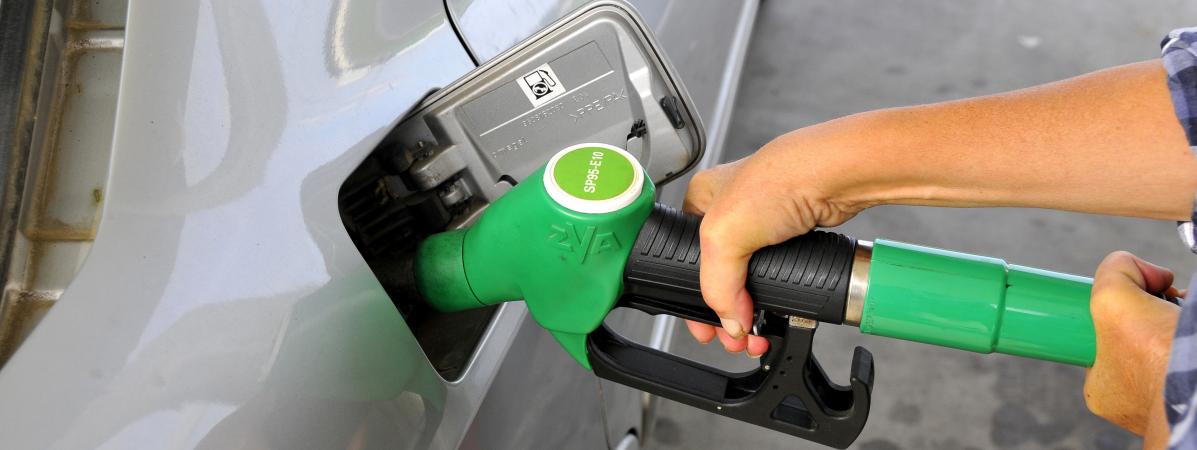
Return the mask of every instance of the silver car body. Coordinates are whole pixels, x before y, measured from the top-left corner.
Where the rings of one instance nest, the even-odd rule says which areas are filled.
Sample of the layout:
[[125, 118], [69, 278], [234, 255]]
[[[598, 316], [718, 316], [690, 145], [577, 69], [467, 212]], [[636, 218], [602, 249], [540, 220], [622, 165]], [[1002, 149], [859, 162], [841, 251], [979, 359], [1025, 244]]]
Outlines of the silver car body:
[[[333, 2], [169, 1], [134, 0], [129, 4], [112, 150], [99, 228], [85, 263], [55, 305], [0, 372], [0, 443], [6, 448], [490, 448], [636, 446], [626, 431], [643, 427], [641, 394], [597, 380], [570, 360], [530, 319], [521, 303], [505, 304], [494, 318], [461, 379], [449, 382], [437, 375], [347, 233], [337, 209], [338, 187], [397, 121], [429, 92], [445, 85], [584, 2], [338, 0]], [[703, 165], [718, 160], [756, 2], [635, 1], [693, 96], [710, 138]], [[685, 181], [664, 188], [662, 200], [678, 203]], [[665, 346], [669, 321], [657, 320], [654, 345]]]

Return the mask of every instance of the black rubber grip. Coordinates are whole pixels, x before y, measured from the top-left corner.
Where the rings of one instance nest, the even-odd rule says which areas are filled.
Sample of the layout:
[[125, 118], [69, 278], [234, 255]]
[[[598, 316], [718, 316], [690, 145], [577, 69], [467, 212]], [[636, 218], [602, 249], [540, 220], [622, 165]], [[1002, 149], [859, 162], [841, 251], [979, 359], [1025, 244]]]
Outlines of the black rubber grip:
[[[854, 239], [837, 233], [814, 231], [782, 243], [759, 250], [750, 259], [746, 286], [754, 301], [754, 308], [767, 310], [782, 315], [796, 315], [824, 322], [842, 324], [856, 243]], [[707, 308], [701, 296], [699, 280], [699, 218], [657, 203], [637, 238], [624, 271], [626, 305], [652, 313], [664, 313], [717, 324], [718, 318]]]

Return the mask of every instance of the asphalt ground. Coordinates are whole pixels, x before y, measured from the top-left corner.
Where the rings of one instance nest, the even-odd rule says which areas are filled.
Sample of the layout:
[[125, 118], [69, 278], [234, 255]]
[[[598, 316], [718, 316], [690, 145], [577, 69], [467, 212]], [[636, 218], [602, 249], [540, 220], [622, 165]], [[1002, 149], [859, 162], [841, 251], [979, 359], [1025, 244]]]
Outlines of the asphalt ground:
[[[763, 3], [741, 82], [728, 141], [729, 160], [747, 155], [779, 134], [796, 128], [866, 110], [963, 98], [1020, 88], [1074, 76], [1102, 68], [1158, 57], [1159, 40], [1171, 28], [1197, 25], [1197, 2], [1178, 0], [1142, 2], [1112, 1], [948, 1], [774, 0]], [[863, 345], [874, 354], [877, 371], [871, 419], [853, 448], [864, 450], [929, 449], [1138, 449], [1140, 440], [1088, 413], [1082, 398], [1083, 369], [1005, 356], [976, 354], [860, 335], [855, 328], [824, 326], [817, 332], [816, 353], [833, 379], [845, 384], [853, 347]], [[1182, 247], [1171, 222], [1025, 209], [955, 209], [920, 207], [879, 207], [863, 213], [839, 229], [863, 239], [881, 237], [999, 257], [1011, 262], [1078, 274], [1090, 274], [1107, 252], [1125, 249], [1176, 271], [1183, 286], [1197, 267], [1197, 258]], [[663, 402], [646, 447], [661, 449], [734, 448], [826, 448], [674, 403]], [[728, 355], [714, 345], [703, 347], [691, 340], [682, 328], [675, 340], [675, 353], [729, 367], [747, 368], [752, 362], [740, 355]]]

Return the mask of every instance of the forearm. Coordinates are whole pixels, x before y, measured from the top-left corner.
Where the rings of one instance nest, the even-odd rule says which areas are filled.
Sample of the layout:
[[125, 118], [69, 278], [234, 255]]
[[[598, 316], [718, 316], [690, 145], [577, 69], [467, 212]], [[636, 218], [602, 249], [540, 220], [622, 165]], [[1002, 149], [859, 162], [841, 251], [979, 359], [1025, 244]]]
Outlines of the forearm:
[[1192, 155], [1172, 107], [1162, 67], [1157, 60], [1118, 67], [1067, 80], [1013, 92], [958, 101], [865, 113], [804, 129], [782, 138], [807, 142], [813, 138], [840, 150], [837, 166], [852, 168], [826, 181], [836, 200], [856, 206], [883, 204], [908, 204], [950, 206], [1023, 206], [1164, 219], [1188, 219], [1197, 187], [1197, 160]]

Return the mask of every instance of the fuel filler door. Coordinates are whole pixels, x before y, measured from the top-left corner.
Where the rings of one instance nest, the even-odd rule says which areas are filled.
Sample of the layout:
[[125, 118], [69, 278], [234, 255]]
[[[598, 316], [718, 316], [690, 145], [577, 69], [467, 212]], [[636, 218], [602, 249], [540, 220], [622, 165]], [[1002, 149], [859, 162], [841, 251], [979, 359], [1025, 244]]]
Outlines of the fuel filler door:
[[623, 3], [598, 2], [571, 14], [483, 65], [451, 85], [433, 94], [415, 113], [402, 122], [387, 140], [402, 151], [394, 152], [388, 165], [406, 174], [405, 181], [414, 190], [444, 189], [445, 182], [452, 182], [450, 201], [470, 197], [486, 202], [492, 201], [547, 161], [558, 150], [582, 142], [598, 142], [624, 147], [641, 161], [651, 179], [659, 186], [690, 169], [700, 158], [704, 145], [703, 127], [686, 92], [640, 17]]

